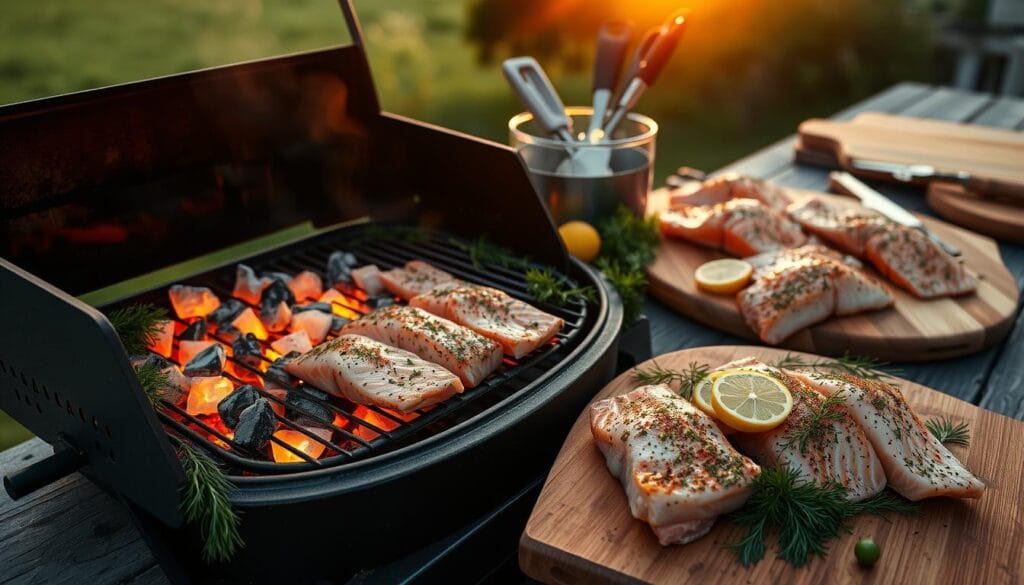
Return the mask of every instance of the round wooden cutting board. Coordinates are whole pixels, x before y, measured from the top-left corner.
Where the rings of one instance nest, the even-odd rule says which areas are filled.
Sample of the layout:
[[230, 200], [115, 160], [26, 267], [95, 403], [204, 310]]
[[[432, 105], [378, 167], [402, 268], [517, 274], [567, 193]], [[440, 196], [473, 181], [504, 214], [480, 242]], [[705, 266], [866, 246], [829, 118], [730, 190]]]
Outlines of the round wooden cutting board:
[[978, 197], [957, 184], [934, 182], [929, 185], [927, 193], [927, 202], [932, 209], [944, 218], [956, 224], [998, 239], [1020, 244], [1024, 244], [1024, 206], [1011, 205], [998, 201]]
[[[621, 483], [611, 475], [590, 434], [588, 408], [576, 422], [554, 464], [520, 541], [520, 566], [527, 575], [546, 583], [579, 584], [602, 582], [631, 583], [641, 582], [709, 585], [743, 583], [759, 584], [880, 583], [970, 583], [1007, 584], [1024, 582], [1024, 524], [1019, 520], [1024, 512], [1024, 459], [1010, 455], [1024, 443], [1024, 424], [913, 383], [894, 379], [919, 416], [925, 419], [947, 415], [970, 426], [970, 447], [951, 446], [952, 452], [988, 486], [979, 500], [937, 498], [923, 502], [920, 516], [889, 515], [886, 519], [862, 514], [850, 522], [851, 531], [828, 544], [828, 556], [815, 558], [799, 570], [775, 558], [775, 543], [770, 543], [763, 561], [745, 569], [726, 546], [740, 538], [742, 530], [720, 519], [709, 534], [691, 544], [662, 547], [647, 524], [632, 518]], [[753, 356], [765, 361], [777, 360], [789, 352], [769, 348], [741, 346], [717, 346], [669, 353], [637, 366], [642, 369], [656, 362], [660, 367], [680, 369], [695, 361], [713, 367], [737, 358]], [[855, 562], [852, 550], [858, 539], [871, 536], [881, 547], [881, 559], [872, 570], [861, 569]], [[635, 387], [629, 370], [604, 388], [594, 400], [629, 392]]]
[[[889, 361], [922, 361], [946, 358], [973, 353], [1002, 339], [1010, 329], [1016, 312], [1019, 292], [1015, 280], [1003, 263], [995, 241], [936, 219], [921, 216], [928, 228], [962, 250], [964, 264], [980, 277], [976, 293], [956, 298], [922, 300], [897, 287], [870, 269], [876, 278], [887, 286], [896, 301], [891, 308], [840, 318], [834, 317], [798, 332], [782, 343], [781, 347], [830, 355], [855, 354], [875, 357]], [[693, 274], [695, 269], [705, 262], [726, 256], [722, 253], [680, 240], [662, 237], [655, 262], [648, 269], [651, 294], [681, 313], [704, 324], [743, 338], [760, 341], [743, 320], [734, 296], [715, 295], [697, 288]], [[665, 209], [668, 204], [668, 190], [661, 189], [649, 194], [648, 214]], [[849, 204], [849, 198], [822, 193], [790, 190], [796, 196], [815, 196]]]

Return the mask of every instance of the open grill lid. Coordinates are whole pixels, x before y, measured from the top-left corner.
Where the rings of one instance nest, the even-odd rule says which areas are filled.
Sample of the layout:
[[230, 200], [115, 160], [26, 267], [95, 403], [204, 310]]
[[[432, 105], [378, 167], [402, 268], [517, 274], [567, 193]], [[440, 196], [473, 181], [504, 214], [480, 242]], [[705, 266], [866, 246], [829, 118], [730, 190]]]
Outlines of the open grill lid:
[[566, 252], [520, 158], [510, 148], [380, 112], [353, 9], [345, 0], [341, 3], [355, 44], [32, 101], [0, 108], [0, 257], [0, 317], [8, 327], [0, 340], [0, 406], [58, 449], [57, 455], [11, 477], [25, 491], [79, 467], [95, 481], [121, 494], [171, 526], [181, 523], [178, 490], [184, 475], [167, 438], [143, 396], [120, 344], [106, 317], [74, 296], [306, 221], [322, 226], [360, 217], [428, 226], [470, 238], [481, 236], [564, 271], [568, 264]]

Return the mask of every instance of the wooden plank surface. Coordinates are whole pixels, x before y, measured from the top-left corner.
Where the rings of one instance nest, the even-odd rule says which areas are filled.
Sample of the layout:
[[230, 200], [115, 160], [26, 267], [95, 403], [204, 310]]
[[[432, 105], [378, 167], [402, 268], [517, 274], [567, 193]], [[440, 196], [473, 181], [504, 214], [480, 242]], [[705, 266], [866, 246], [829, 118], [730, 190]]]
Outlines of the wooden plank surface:
[[[520, 565], [529, 576], [551, 583], [631, 582], [716, 584], [721, 583], [938, 583], [1018, 584], [1024, 577], [1024, 525], [1019, 521], [1024, 487], [1024, 460], [1005, 456], [1024, 439], [1024, 424], [907, 381], [897, 382], [907, 399], [923, 419], [947, 414], [970, 425], [972, 436], [970, 447], [953, 447], [954, 454], [988, 486], [980, 500], [932, 499], [923, 503], [920, 516], [858, 517], [851, 521], [851, 532], [830, 543], [827, 557], [813, 559], [806, 567], [795, 569], [775, 557], [772, 547], [762, 562], [749, 569], [741, 566], [725, 546], [741, 538], [741, 529], [720, 520], [708, 535], [688, 545], [662, 547], [647, 525], [631, 517], [621, 483], [611, 475], [591, 436], [588, 413], [584, 411], [573, 427], [551, 471], [520, 541]], [[731, 346], [692, 349], [657, 357], [658, 366], [683, 369], [692, 361], [714, 365], [752, 355], [766, 361], [780, 358], [787, 352], [768, 348]], [[853, 543], [868, 535], [881, 545], [882, 559], [871, 571], [861, 570], [852, 556]], [[628, 371], [607, 386], [594, 400], [626, 393], [635, 387]]]

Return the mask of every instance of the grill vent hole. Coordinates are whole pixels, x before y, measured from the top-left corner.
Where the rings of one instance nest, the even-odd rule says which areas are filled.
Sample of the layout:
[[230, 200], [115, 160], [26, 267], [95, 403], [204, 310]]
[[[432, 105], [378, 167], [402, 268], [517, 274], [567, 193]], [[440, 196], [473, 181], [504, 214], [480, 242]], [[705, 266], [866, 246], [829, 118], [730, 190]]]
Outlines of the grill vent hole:
[[110, 451], [109, 452], [109, 457], [111, 461], [112, 462], [116, 463], [117, 459], [115, 454], [113, 450], [112, 450]]
[[49, 400], [51, 398], [50, 394], [46, 385], [42, 385], [44, 397]]
[[14, 387], [14, 391], [15, 395], [18, 400], [21, 400], [21, 396], [20, 392], [17, 387]]
[[84, 411], [82, 407], [78, 407], [78, 415], [80, 419], [83, 423], [87, 422], [86, 417]]
[[62, 403], [59, 395], [56, 391], [53, 395], [53, 398], [57, 407], [60, 408], [62, 407]]

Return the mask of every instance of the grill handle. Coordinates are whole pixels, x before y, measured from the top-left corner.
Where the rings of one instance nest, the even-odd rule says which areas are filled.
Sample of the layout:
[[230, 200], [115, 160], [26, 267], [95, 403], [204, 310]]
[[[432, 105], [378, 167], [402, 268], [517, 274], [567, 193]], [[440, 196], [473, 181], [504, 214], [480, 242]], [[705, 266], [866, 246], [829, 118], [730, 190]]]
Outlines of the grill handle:
[[44, 458], [22, 469], [4, 477], [3, 481], [5, 489], [12, 500], [17, 500], [80, 469], [86, 461], [85, 454], [62, 441], [56, 448], [53, 455]]

